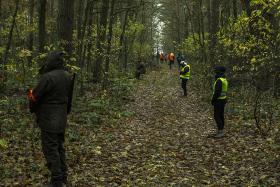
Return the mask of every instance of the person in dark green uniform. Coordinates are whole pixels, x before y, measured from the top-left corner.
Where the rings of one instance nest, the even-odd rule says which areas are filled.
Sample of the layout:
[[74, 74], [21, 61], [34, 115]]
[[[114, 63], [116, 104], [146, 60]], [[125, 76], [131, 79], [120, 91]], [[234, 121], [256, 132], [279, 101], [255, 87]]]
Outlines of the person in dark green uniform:
[[40, 68], [41, 77], [36, 87], [32, 90], [30, 92], [28, 96], [32, 112], [36, 113], [37, 122], [41, 130], [41, 137], [42, 149], [49, 169], [51, 173], [51, 184], [44, 186], [63, 187], [67, 182], [67, 168], [64, 145], [65, 130], [67, 121], [67, 115], [70, 111], [71, 107], [71, 103], [69, 99], [73, 97], [71, 95], [72, 93], [71, 88], [72, 82], [71, 75], [65, 69], [63, 63], [63, 52], [56, 51], [48, 54], [45, 62], [41, 69]]
[[227, 101], [228, 82], [225, 76], [226, 68], [222, 66], [216, 66], [214, 70], [216, 75], [215, 76], [215, 81], [213, 87], [213, 91], [212, 100], [211, 102], [214, 107], [214, 118], [217, 125], [217, 132], [215, 136], [216, 138], [220, 138], [224, 136], [224, 127], [225, 123], [224, 116], [224, 111]]
[[190, 77], [190, 65], [185, 62], [186, 61], [181, 61], [181, 63], [180, 63], [182, 67], [180, 71], [181, 87], [182, 87], [184, 96], [187, 96], [187, 83]]

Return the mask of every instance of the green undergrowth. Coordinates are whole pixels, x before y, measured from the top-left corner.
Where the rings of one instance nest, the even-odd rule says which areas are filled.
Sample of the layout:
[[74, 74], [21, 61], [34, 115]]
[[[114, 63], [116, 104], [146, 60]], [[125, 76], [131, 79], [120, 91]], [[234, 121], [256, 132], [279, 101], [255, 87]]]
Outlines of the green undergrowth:
[[103, 124], [109, 125], [113, 125], [115, 121], [116, 121], [123, 117], [128, 117], [134, 114], [125, 110], [126, 103], [130, 101], [130, 95], [134, 88], [135, 83], [135, 79], [121, 78], [116, 78], [111, 81], [107, 89], [103, 90], [95, 86], [88, 89], [83, 97], [77, 96], [73, 106], [73, 114], [75, 114], [71, 116], [71, 121], [74, 123], [92, 128], [97, 128]]
[[[39, 130], [36, 126], [35, 118], [34, 114], [30, 114], [26, 95], [24, 91], [12, 90], [8, 90], [8, 94], [0, 96], [0, 177], [1, 185], [24, 186], [39, 184], [46, 179], [48, 172], [44, 166], [45, 162], [41, 151]], [[89, 143], [88, 136], [94, 136], [102, 128], [109, 128], [113, 126], [122, 118], [130, 117], [135, 114], [125, 110], [125, 106], [131, 99], [131, 94], [136, 83], [134, 79], [123, 77], [119, 78], [111, 79], [106, 89], [101, 89], [101, 85], [92, 85], [88, 88], [86, 88], [85, 95], [81, 96], [75, 93], [72, 107], [72, 111], [68, 119], [68, 127], [66, 137], [66, 143], [69, 150], [81, 150], [71, 147], [84, 142], [85, 145]], [[75, 151], [69, 153], [68, 157], [70, 165], [76, 162]], [[85, 134], [90, 132], [91, 135]]]

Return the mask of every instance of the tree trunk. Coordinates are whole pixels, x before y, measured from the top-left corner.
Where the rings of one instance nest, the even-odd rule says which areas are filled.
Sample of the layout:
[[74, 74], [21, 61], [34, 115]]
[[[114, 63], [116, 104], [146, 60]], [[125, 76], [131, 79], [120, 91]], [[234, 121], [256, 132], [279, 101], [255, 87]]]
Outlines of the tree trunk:
[[59, 0], [58, 9], [58, 38], [59, 38], [61, 43], [60, 44], [62, 48], [66, 51], [68, 56], [71, 56], [72, 54], [73, 46], [72, 41], [73, 43], [73, 26], [74, 20], [74, 0]]
[[[29, 25], [32, 29], [33, 25], [34, 9], [34, 4], [35, 6], [34, 0], [29, 0]], [[32, 30], [29, 34], [28, 44], [28, 48], [30, 52], [31, 50], [31, 54], [33, 51], [33, 46], [34, 38], [34, 34]], [[28, 62], [30, 66], [32, 62], [32, 55], [29, 57], [28, 58]]]
[[216, 56], [216, 49], [217, 39], [217, 35], [219, 28], [219, 14], [220, 0], [212, 0], [211, 5], [211, 23], [210, 36], [209, 55], [210, 64], [213, 66], [217, 59]]
[[[0, 32], [2, 32], [2, 0], [0, 0]], [[0, 46], [2, 43], [2, 39], [0, 36]]]
[[78, 4], [77, 17], [77, 27], [76, 25], [77, 33], [77, 38], [80, 39], [81, 37], [82, 32], [81, 29], [82, 23], [84, 16], [84, 12], [85, 0], [80, 0]]
[[84, 38], [87, 22], [89, 10], [89, 6], [91, 3], [84, 0], [82, 0], [80, 4], [79, 3], [78, 7], [77, 16], [78, 14], [77, 21], [77, 36], [78, 46], [76, 50], [76, 52], [78, 60], [78, 64], [82, 67], [83, 55], [82, 56], [84, 43]]
[[19, 7], [19, 0], [16, 0], [16, 6], [13, 17], [11, 28], [9, 32], [7, 45], [6, 46], [5, 52], [3, 58], [3, 67], [2, 65], [3, 69], [3, 77], [0, 76], [0, 79], [3, 79], [2, 84], [0, 82], [0, 89], [3, 88], [5, 88], [6, 84], [7, 77], [6, 72], [6, 66], [9, 53], [10, 48], [11, 46], [13, 34], [13, 31], [16, 23], [16, 19]]
[[87, 37], [90, 41], [88, 42], [87, 49], [87, 60], [86, 58], [87, 64], [87, 72], [89, 73], [92, 64], [90, 64], [92, 61], [92, 52], [91, 52], [93, 44], [92, 31], [92, 26], [94, 21], [93, 12], [93, 8], [94, 8], [93, 4], [91, 4], [89, 12], [89, 17], [87, 31]]
[[250, 4], [250, 0], [242, 0], [242, 1], [244, 4], [247, 16], [250, 17], [251, 15], [251, 9]]
[[210, 34], [211, 28], [211, 15], [212, 17], [211, 10], [211, 0], [208, 0], [207, 5], [207, 15], [208, 19], [207, 17], [208, 21], [208, 26], [207, 24], [208, 28], [207, 29], [209, 30], [207, 30]]
[[46, 21], [46, 8], [47, 0], [40, 0], [39, 3], [39, 29], [38, 27], [39, 32], [38, 36], [39, 46], [39, 52], [43, 52], [44, 50], [45, 43], [46, 31], [46, 25], [45, 27]]
[[114, 15], [115, 0], [112, 0], [111, 3], [110, 15], [109, 26], [109, 30], [107, 42], [107, 52], [105, 64], [105, 77], [107, 73], [108, 75], [109, 69], [110, 59], [111, 47], [113, 31]]
[[128, 18], [128, 16], [129, 10], [126, 10], [125, 14], [123, 19], [121, 19], [121, 27], [122, 27], [121, 29], [122, 31], [120, 35], [120, 40], [119, 42], [120, 46], [119, 57], [118, 62], [119, 60], [119, 67], [122, 67], [121, 61], [123, 60], [124, 54], [124, 44], [123, 46], [125, 39], [125, 35], [126, 29]]
[[103, 58], [105, 49], [104, 44], [106, 40], [106, 36], [107, 20], [108, 16], [109, 0], [103, 0], [102, 3], [102, 8], [100, 20], [100, 27], [99, 31], [97, 35], [97, 41], [96, 46], [98, 53], [96, 56], [96, 59], [94, 67], [93, 76], [93, 82], [99, 82], [101, 81], [101, 77]]
[[237, 20], [238, 13], [237, 12], [237, 0], [233, 0], [233, 5], [232, 3], [233, 7], [233, 14], [234, 20]]

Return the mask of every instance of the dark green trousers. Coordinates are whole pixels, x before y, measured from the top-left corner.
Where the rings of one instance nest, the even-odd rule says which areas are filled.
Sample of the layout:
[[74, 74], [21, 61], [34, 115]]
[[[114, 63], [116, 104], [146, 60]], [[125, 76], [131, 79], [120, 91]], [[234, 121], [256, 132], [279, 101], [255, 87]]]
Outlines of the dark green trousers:
[[59, 187], [63, 185], [61, 184], [67, 182], [67, 169], [65, 151], [63, 144], [64, 144], [64, 138], [65, 134], [63, 133], [52, 133], [44, 131], [41, 131], [42, 149], [47, 162], [47, 166], [51, 173], [51, 183], [55, 186]]

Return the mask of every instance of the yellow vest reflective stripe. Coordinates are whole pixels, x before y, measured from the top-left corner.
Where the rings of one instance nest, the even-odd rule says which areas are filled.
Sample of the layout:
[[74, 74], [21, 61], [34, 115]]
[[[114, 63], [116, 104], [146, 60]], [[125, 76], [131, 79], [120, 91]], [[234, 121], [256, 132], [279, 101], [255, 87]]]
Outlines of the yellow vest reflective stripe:
[[215, 87], [218, 80], [221, 80], [222, 82], [222, 91], [220, 97], [217, 98], [220, 99], [226, 99], [227, 97], [228, 85], [228, 81], [224, 78], [218, 78], [214, 83], [213, 90], [213, 94], [214, 96]]
[[189, 68], [189, 71], [185, 74], [180, 75], [180, 78], [185, 79], [189, 79], [190, 77], [190, 65], [188, 65], [184, 66], [181, 70], [181, 72], [184, 72], [185, 70], [185, 68]]

